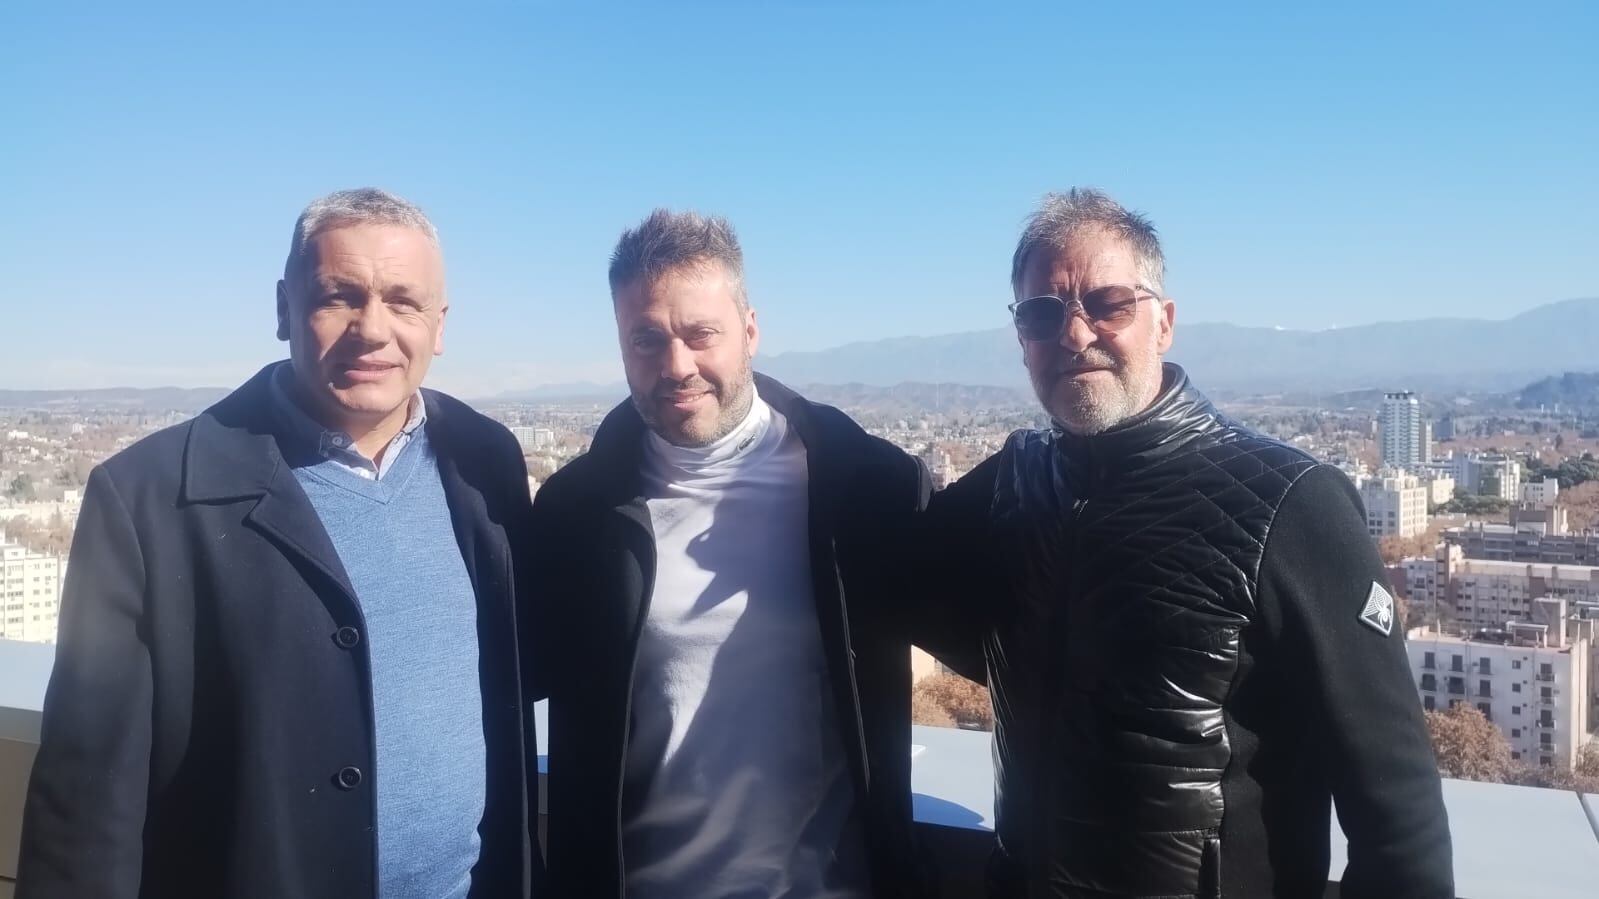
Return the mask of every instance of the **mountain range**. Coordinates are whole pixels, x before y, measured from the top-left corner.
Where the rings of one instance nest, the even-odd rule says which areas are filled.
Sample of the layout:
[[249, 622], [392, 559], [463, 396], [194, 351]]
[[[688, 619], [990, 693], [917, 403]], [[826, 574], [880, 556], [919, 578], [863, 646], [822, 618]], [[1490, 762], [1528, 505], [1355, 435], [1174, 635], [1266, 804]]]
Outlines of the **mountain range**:
[[[1264, 328], [1212, 323], [1183, 324], [1179, 318], [1169, 359], [1183, 365], [1198, 384], [1215, 393], [1258, 395], [1311, 391], [1340, 392], [1365, 389], [1436, 391], [1506, 391], [1538, 379], [1567, 372], [1599, 369], [1599, 300], [1598, 296], [1546, 304], [1505, 320], [1440, 318], [1398, 321], [1318, 331]], [[774, 355], [757, 367], [789, 383], [892, 385], [908, 381], [1027, 387], [1014, 330], [1001, 328], [929, 337], [907, 337], [849, 344], [824, 351]]]
[[[1483, 392], [1510, 393], [1533, 382], [1571, 372], [1599, 372], [1599, 297], [1552, 302], [1504, 320], [1439, 318], [1398, 321], [1317, 331], [1252, 327], [1214, 323], [1178, 324], [1170, 359], [1183, 365], [1199, 385], [1218, 398], [1285, 395], [1329, 396], [1359, 391], [1413, 390], [1434, 395]], [[1027, 382], [1014, 332], [1009, 327], [989, 330], [852, 343], [822, 351], [775, 354], [757, 360], [757, 369], [796, 386], [828, 385], [859, 390], [909, 384], [993, 387], [1026, 391]], [[191, 411], [202, 408], [226, 392], [223, 388], [114, 388], [102, 390], [0, 391], [0, 407], [43, 407], [91, 404]], [[558, 384], [503, 393], [483, 402], [545, 402], [572, 399], [612, 402], [626, 395], [624, 384]], [[1539, 391], [1541, 401], [1555, 401], [1553, 385]]]

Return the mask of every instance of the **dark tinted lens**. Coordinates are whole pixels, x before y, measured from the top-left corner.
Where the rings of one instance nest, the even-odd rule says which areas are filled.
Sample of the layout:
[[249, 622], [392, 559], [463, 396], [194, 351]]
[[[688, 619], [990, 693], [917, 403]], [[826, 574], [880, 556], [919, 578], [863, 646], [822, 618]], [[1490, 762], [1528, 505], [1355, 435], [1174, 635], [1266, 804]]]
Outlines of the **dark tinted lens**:
[[1096, 288], [1082, 296], [1082, 302], [1085, 314], [1097, 325], [1109, 330], [1120, 330], [1130, 324], [1135, 318], [1138, 299], [1137, 293], [1133, 288], [1117, 285]]
[[1060, 334], [1065, 317], [1066, 303], [1059, 298], [1051, 296], [1040, 296], [1023, 300], [1014, 306], [1014, 320], [1019, 335], [1025, 339], [1039, 341], [1056, 339]]

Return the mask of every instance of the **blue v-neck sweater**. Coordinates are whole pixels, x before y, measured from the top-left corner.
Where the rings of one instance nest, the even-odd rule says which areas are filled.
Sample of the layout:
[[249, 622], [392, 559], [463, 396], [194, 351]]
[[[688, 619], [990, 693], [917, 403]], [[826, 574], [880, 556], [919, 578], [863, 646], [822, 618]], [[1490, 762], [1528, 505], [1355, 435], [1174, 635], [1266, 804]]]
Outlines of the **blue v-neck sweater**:
[[360, 788], [376, 790], [379, 894], [382, 899], [466, 897], [480, 849], [478, 829], [485, 807], [486, 775], [475, 595], [456, 540], [434, 452], [421, 428], [379, 480], [366, 479], [331, 460], [293, 469], [329, 535], [348, 576], [365, 621], [360, 637], [370, 659], [375, 726], [375, 771], [365, 772]]

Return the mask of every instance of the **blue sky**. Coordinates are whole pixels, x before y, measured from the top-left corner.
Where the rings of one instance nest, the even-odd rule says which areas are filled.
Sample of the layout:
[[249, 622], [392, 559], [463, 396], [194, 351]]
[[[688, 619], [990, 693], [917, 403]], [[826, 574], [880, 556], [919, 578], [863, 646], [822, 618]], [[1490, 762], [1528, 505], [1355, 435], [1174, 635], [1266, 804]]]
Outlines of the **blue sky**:
[[1202, 321], [1312, 328], [1431, 316], [1504, 317], [1547, 301], [1599, 294], [1599, 53], [1599, 4], [1295, 4], [861, 4], [264, 4], [247, 12], [216, 5], [16, 3], [0, 8], [0, 267], [0, 388], [234, 383], [283, 351], [273, 339], [272, 296], [295, 214], [314, 195], [346, 186], [383, 185], [424, 205], [443, 232], [454, 308], [436, 383], [465, 393], [618, 375], [604, 267], [615, 236], [658, 204], [726, 214], [740, 231], [766, 353], [1004, 325], [1009, 255], [1022, 217], [1045, 190], [1094, 184], [1152, 216], [1163, 232], [1180, 323]]

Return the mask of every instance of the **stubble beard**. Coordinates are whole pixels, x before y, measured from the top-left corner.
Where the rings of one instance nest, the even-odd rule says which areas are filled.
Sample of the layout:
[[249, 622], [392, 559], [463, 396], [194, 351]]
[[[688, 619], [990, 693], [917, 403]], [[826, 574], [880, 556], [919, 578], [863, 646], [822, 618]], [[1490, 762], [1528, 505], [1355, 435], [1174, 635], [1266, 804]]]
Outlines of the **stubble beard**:
[[635, 407], [651, 430], [673, 445], [688, 448], [698, 448], [710, 445], [731, 433], [747, 416], [753, 404], [755, 393], [750, 356], [746, 352], [741, 366], [735, 377], [721, 386], [710, 385], [718, 407], [716, 417], [704, 428], [696, 428], [694, 418], [669, 423], [656, 413], [660, 402], [653, 394], [641, 399], [635, 392], [633, 399]]

